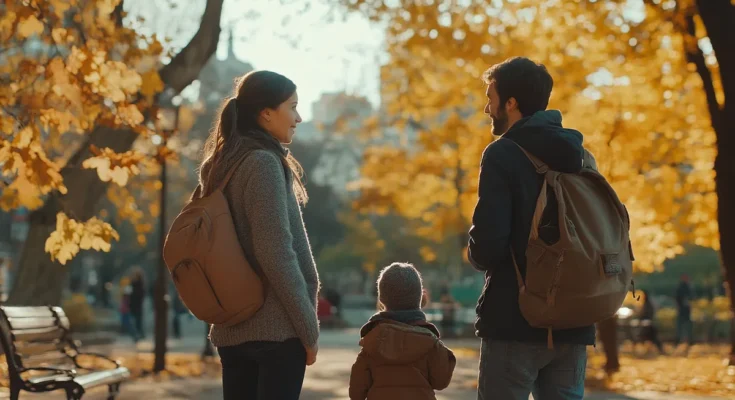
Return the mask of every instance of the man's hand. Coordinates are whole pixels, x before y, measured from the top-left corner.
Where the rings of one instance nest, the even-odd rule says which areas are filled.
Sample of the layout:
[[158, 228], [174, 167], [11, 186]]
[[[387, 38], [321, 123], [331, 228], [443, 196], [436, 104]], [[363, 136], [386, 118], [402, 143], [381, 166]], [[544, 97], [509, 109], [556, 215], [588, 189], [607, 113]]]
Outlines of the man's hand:
[[312, 347], [306, 347], [306, 365], [309, 366], [313, 365], [316, 361], [317, 359], [318, 348], [318, 344], [316, 344]]

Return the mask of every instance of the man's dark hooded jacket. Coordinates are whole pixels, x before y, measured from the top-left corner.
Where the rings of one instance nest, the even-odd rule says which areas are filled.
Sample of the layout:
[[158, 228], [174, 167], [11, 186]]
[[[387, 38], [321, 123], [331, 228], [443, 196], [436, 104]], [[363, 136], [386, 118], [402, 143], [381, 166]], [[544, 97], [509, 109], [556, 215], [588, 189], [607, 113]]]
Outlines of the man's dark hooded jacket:
[[[581, 171], [584, 153], [582, 133], [563, 127], [561, 112], [554, 110], [538, 112], [517, 122], [499, 139], [490, 144], [483, 152], [478, 192], [479, 197], [472, 221], [473, 225], [469, 232], [469, 258], [474, 267], [485, 272], [485, 286], [478, 302], [476, 328], [478, 336], [498, 340], [547, 343], [547, 329], [530, 327], [521, 314], [518, 302], [518, 285], [510, 251], [512, 247], [522, 273], [525, 277], [526, 262], [525, 251], [527, 246], [532, 218], [543, 179], [516, 143], [548, 165], [551, 169], [561, 172], [572, 173]], [[554, 331], [554, 342], [591, 345], [595, 343], [595, 333], [594, 326]], [[554, 198], [546, 209], [555, 207]]]

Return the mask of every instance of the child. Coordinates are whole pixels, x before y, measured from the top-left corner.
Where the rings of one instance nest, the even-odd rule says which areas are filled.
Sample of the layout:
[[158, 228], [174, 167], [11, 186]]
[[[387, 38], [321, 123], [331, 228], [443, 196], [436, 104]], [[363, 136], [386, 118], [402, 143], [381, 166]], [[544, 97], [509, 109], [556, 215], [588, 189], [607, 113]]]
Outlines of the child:
[[381, 271], [377, 282], [379, 303], [382, 311], [372, 316], [367, 324], [362, 327], [360, 344], [362, 348], [352, 368], [349, 391], [350, 400], [390, 400], [394, 399], [407, 400], [435, 400], [434, 390], [441, 390], [449, 386], [456, 363], [455, 355], [439, 339], [439, 332], [433, 324], [427, 322], [425, 315], [421, 310], [422, 291], [422, 278], [413, 265], [405, 263], [393, 263]]

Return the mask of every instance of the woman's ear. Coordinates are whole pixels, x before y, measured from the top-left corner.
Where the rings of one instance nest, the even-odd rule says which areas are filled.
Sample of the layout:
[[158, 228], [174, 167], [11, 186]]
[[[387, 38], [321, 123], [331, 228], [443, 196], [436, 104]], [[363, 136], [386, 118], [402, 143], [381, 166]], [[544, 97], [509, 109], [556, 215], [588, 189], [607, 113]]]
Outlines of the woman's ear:
[[271, 120], [271, 110], [268, 108], [266, 108], [262, 110], [260, 114], [261, 118], [267, 122], [270, 122]]

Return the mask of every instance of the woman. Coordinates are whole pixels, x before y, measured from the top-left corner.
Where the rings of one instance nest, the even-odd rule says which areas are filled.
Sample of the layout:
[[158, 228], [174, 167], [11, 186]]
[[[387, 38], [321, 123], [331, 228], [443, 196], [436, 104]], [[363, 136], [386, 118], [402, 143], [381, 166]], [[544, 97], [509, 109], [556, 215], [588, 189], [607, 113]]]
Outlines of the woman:
[[295, 84], [285, 76], [269, 71], [254, 71], [240, 78], [236, 85], [235, 96], [227, 101], [205, 145], [203, 162], [200, 169], [200, 184], [193, 196], [207, 195], [217, 187], [231, 169], [236, 169], [224, 192], [229, 204], [239, 240], [250, 263], [264, 280], [266, 297], [262, 308], [248, 321], [229, 327], [212, 325], [209, 338], [218, 349], [223, 369], [224, 399], [299, 399], [306, 366], [315, 363], [319, 330], [316, 309], [319, 280], [299, 207], [308, 199], [301, 177], [301, 166], [283, 145], [290, 144], [296, 127], [302, 120], [297, 110], [298, 98]]

